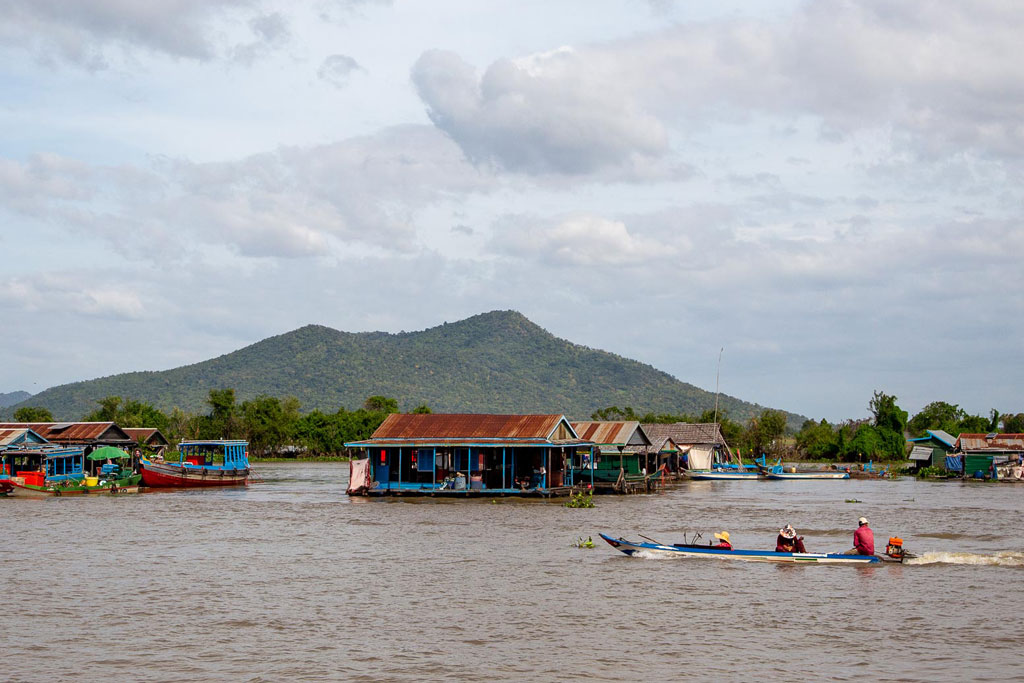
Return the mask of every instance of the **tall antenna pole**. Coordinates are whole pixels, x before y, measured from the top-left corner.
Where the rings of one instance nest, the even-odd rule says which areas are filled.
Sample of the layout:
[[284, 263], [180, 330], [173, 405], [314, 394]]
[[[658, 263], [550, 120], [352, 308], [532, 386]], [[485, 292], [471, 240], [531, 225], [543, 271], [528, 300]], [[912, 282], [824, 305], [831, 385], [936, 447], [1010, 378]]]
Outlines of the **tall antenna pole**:
[[714, 415], [714, 421], [717, 425], [717, 419], [719, 404], [719, 381], [720, 371], [722, 352], [724, 351], [724, 347], [721, 347], [718, 362], [718, 366], [716, 372], [716, 397]]

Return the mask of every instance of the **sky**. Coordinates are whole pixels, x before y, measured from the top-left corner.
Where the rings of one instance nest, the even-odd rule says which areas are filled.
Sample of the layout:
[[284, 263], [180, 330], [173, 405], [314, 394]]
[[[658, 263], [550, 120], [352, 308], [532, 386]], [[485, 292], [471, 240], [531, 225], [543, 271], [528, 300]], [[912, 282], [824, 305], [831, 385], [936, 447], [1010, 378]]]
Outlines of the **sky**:
[[1024, 77], [1024, 5], [1008, 2], [936, 3], [924, 0], [842, 2], [394, 0], [0, 0], [0, 310], [8, 327], [0, 342], [0, 392], [27, 391], [129, 371], [166, 369], [205, 360], [311, 323], [351, 332], [420, 330], [492, 310], [515, 309], [560, 338], [645, 362], [704, 389], [830, 421], [866, 417], [873, 391], [891, 393], [911, 415], [934, 400], [951, 402], [974, 414], [1024, 411], [1024, 263]]

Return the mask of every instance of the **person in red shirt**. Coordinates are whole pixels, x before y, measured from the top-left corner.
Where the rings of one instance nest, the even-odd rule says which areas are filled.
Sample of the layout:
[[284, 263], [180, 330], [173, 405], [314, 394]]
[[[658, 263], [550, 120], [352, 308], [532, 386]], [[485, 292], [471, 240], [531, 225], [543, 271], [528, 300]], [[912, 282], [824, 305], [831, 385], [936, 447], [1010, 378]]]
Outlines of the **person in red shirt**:
[[726, 531], [722, 531], [714, 534], [714, 537], [721, 542], [716, 545], [712, 547], [716, 548], [729, 550], [733, 549], [730, 542], [730, 534]]
[[860, 517], [858, 521], [859, 526], [854, 535], [854, 548], [850, 550], [847, 554], [874, 555], [874, 548], [873, 531], [869, 528], [868, 520], [864, 517]]
[[776, 552], [803, 553], [807, 552], [803, 543], [803, 537], [798, 537], [794, 528], [790, 525], [786, 525], [785, 527], [779, 530], [779, 535], [777, 538]]

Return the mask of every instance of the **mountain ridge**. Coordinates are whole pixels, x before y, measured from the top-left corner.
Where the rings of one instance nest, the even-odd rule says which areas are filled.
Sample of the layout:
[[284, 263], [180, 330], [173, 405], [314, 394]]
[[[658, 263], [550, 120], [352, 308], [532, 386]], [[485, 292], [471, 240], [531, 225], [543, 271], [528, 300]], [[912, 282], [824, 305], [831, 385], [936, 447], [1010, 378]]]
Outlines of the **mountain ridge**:
[[16, 405], [32, 397], [32, 395], [28, 392], [19, 390], [5, 393], [0, 393], [0, 408], [4, 408]]
[[[714, 405], [714, 394], [684, 382], [648, 364], [555, 337], [517, 311], [495, 311], [413, 332], [346, 332], [313, 323], [259, 341], [221, 356], [168, 370], [125, 373], [52, 387], [30, 398], [30, 404], [48, 408], [57, 419], [78, 419], [95, 408], [97, 400], [111, 394], [144, 401], [166, 411], [176, 406], [191, 412], [205, 412], [209, 389], [235, 388], [239, 402], [261, 394], [298, 397], [303, 410], [337, 411], [341, 407], [356, 409], [368, 396], [381, 395], [397, 398], [403, 411], [426, 403], [434, 412], [557, 413], [586, 420], [595, 410], [613, 405], [630, 406], [640, 412], [699, 414]], [[744, 420], [762, 411], [764, 407], [722, 394], [719, 406], [733, 419]]]

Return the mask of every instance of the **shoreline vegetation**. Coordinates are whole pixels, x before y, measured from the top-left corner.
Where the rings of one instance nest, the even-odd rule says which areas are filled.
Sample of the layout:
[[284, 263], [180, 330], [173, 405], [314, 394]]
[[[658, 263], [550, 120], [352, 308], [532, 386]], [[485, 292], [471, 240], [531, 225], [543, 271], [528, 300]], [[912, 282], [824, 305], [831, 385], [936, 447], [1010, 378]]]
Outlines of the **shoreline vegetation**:
[[[838, 422], [808, 420], [796, 431], [787, 427], [787, 412], [767, 408], [741, 425], [724, 411], [705, 410], [701, 415], [642, 412], [629, 407], [611, 406], [593, 411], [589, 419], [605, 421], [637, 421], [643, 423], [718, 423], [732, 454], [750, 462], [761, 455], [789, 462], [857, 465], [869, 462], [894, 472], [907, 470], [908, 437], [923, 436], [927, 430], [942, 430], [951, 433], [1024, 433], [1024, 413], [1001, 413], [993, 408], [988, 417], [970, 415], [955, 405], [940, 401], [932, 402], [912, 418], [898, 406], [896, 397], [876, 390], [867, 405], [871, 417]], [[209, 409], [206, 414], [190, 413], [176, 407], [168, 414], [143, 401], [111, 395], [97, 401], [98, 407], [80, 421], [113, 422], [122, 427], [158, 428], [174, 448], [182, 439], [244, 439], [250, 443], [250, 458], [257, 462], [309, 462], [348, 461], [356, 455], [344, 447], [344, 443], [368, 439], [389, 414], [400, 412], [398, 399], [372, 395], [355, 411], [341, 407], [333, 413], [316, 410], [303, 413], [298, 398], [261, 395], [238, 404], [234, 388], [210, 389], [206, 402]], [[47, 407], [21, 407], [14, 412], [15, 422], [55, 422]], [[421, 403], [411, 413], [432, 413], [430, 407]]]

